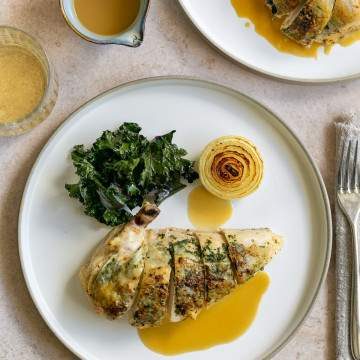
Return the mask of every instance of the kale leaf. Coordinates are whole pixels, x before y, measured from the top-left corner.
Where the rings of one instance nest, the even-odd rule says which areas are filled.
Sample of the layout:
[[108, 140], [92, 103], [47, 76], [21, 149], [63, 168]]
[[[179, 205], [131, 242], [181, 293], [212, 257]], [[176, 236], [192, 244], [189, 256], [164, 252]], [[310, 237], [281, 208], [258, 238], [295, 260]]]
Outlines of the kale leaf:
[[83, 205], [85, 214], [93, 217], [102, 223], [113, 226], [125, 223], [133, 216], [132, 212], [136, 207], [141, 206], [144, 200], [153, 201], [158, 205], [167, 198], [186, 187], [186, 182], [191, 183], [199, 177], [193, 167], [194, 163], [184, 158], [187, 152], [172, 142], [175, 131], [156, 137], [150, 141], [140, 133], [141, 129], [137, 123], [124, 123], [115, 132], [105, 131], [88, 150], [82, 145], [76, 145], [73, 149], [71, 155], [72, 161], [79, 179], [78, 183], [65, 185], [70, 197], [78, 199]]

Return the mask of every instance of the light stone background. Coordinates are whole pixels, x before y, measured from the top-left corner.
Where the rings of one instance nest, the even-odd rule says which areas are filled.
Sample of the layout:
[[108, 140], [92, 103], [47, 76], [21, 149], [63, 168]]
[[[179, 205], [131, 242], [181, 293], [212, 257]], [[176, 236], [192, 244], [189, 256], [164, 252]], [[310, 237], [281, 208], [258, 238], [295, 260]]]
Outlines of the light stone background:
[[[137, 49], [114, 46], [98, 46], [82, 40], [69, 29], [62, 17], [57, 0], [0, 0], [0, 23], [18, 27], [36, 36], [46, 48], [56, 67], [60, 80], [61, 89], [56, 107], [48, 120], [28, 134], [16, 138], [0, 139], [0, 359], [74, 359], [73, 355], [60, 343], [47, 327], [37, 311], [27, 291], [21, 271], [17, 246], [17, 222], [20, 203], [25, 183], [33, 164], [41, 149], [53, 132], [73, 110], [99, 93], [124, 82], [145, 77], [164, 75], [180, 75], [195, 76], [228, 85], [239, 90], [270, 107], [296, 132], [314, 158], [324, 177], [331, 198], [333, 199], [334, 171], [334, 133], [333, 120], [345, 109], [360, 110], [360, 80], [331, 85], [317, 86], [302, 86], [283, 83], [256, 75], [225, 58], [207, 44], [185, 16], [176, 0], [152, 0], [144, 44]], [[277, 356], [277, 360], [307, 359], [311, 360], [334, 359], [334, 314], [335, 304], [333, 263], [329, 274], [311, 313], [291, 343]]]

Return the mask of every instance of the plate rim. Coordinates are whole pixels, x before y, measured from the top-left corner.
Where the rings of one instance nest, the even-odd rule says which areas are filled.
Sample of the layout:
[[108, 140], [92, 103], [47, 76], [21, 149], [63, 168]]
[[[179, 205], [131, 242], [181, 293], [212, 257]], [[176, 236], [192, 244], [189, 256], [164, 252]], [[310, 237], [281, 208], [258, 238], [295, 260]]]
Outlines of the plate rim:
[[186, 6], [185, 3], [186, 0], [177, 0], [181, 7], [183, 11], [191, 22], [194, 27], [197, 31], [210, 46], [218, 52], [234, 63], [248, 70], [257, 75], [265, 76], [267, 78], [272, 79], [276, 79], [282, 82], [291, 84], [306, 85], [333, 84], [354, 80], [360, 78], [360, 70], [356, 73], [352, 75], [326, 78], [301, 78], [281, 75], [268, 71], [262, 69], [238, 58], [238, 57], [232, 54], [228, 51], [220, 44], [216, 42], [204, 31], [192, 15]]
[[275, 345], [265, 357], [264, 360], [270, 359], [281, 351], [294, 337], [301, 327], [311, 311], [321, 288], [326, 278], [329, 268], [333, 242], [332, 235], [333, 234], [330, 202], [324, 181], [318, 168], [311, 156], [299, 138], [295, 133], [276, 113], [260, 102], [245, 94], [233, 88], [223, 84], [203, 79], [199, 77], [187, 76], [164, 76], [146, 77], [126, 82], [102, 92], [85, 102], [67, 115], [65, 119], [55, 130], [44, 145], [33, 164], [25, 185], [21, 201], [18, 220], [18, 248], [21, 267], [27, 288], [34, 304], [37, 310], [46, 324], [53, 333], [63, 344], [69, 350], [81, 359], [86, 359], [85, 354], [79, 352], [75, 345], [76, 341], [69, 341], [48, 317], [45, 311], [41, 305], [41, 298], [36, 295], [35, 289], [37, 284], [32, 281], [30, 276], [31, 272], [26, 268], [26, 256], [23, 248], [25, 243], [22, 225], [24, 218], [24, 213], [25, 203], [29, 193], [30, 186], [35, 175], [38, 166], [43, 156], [56, 137], [72, 120], [75, 116], [85, 108], [100, 99], [104, 98], [112, 93], [128, 87], [140, 85], [145, 85], [152, 82], [161, 82], [178, 81], [181, 83], [191, 82], [235, 95], [248, 101], [268, 112], [293, 138], [296, 143], [303, 152], [313, 171], [321, 191], [322, 200], [326, 217], [326, 231], [327, 237], [325, 258], [323, 267], [320, 278], [315, 288], [314, 295], [300, 320], [296, 324], [283, 341]]

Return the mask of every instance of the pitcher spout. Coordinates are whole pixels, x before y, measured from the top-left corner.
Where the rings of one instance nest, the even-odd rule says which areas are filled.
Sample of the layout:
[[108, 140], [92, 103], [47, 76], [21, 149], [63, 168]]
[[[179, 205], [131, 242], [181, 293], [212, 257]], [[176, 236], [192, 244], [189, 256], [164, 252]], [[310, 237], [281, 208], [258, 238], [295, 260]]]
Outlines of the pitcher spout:
[[80, 36], [86, 40], [99, 44], [116, 44], [131, 47], [139, 47], [142, 43], [144, 38], [145, 24], [150, 2], [150, 0], [139, 0], [139, 10], [135, 19], [131, 25], [128, 28], [121, 32], [113, 35], [102, 35], [90, 30], [84, 26], [77, 16], [74, 4], [75, 0], [60, 0], [61, 8], [65, 19], [69, 26]]
[[142, 0], [140, 6], [139, 13], [133, 24], [123, 33], [114, 38], [113, 44], [117, 44], [132, 47], [139, 47], [142, 43], [144, 38], [145, 26], [147, 14], [149, 8], [150, 0]]

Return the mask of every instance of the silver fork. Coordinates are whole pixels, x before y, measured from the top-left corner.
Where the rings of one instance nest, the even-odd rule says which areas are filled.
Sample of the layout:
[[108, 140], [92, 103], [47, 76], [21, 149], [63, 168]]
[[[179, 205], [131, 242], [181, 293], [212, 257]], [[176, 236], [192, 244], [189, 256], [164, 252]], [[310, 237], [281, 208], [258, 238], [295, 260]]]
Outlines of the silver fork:
[[[351, 228], [353, 252], [352, 271], [351, 302], [350, 325], [350, 338], [352, 355], [356, 360], [360, 360], [360, 299], [359, 250], [357, 227], [357, 223], [360, 211], [360, 183], [358, 165], [358, 139], [355, 144], [354, 157], [351, 156], [353, 146], [353, 142], [349, 141], [347, 144], [343, 143], [342, 152], [342, 156], [340, 162], [338, 171], [337, 192], [337, 197], [339, 205], [347, 219]], [[344, 150], [347, 146], [347, 151]]]

